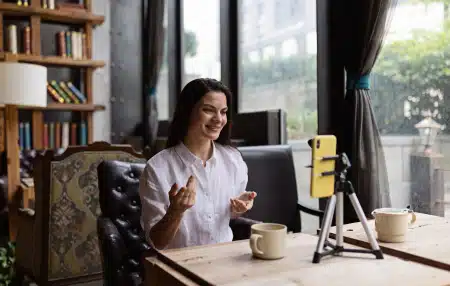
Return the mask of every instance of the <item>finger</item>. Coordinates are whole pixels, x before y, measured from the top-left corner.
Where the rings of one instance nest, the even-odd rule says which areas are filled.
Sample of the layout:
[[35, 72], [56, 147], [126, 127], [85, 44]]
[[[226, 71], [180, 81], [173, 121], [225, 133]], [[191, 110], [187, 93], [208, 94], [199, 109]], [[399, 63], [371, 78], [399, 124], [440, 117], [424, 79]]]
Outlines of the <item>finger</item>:
[[187, 192], [187, 191], [186, 187], [182, 187], [178, 192], [175, 197], [179, 203], [180, 202], [181, 202], [184, 196]]
[[169, 192], [170, 197], [171, 196], [175, 196], [177, 192], [178, 188], [178, 187], [177, 183], [174, 183], [171, 188]]
[[240, 212], [245, 211], [247, 209], [246, 205], [243, 201], [239, 200], [235, 200], [235, 205], [236, 203], [237, 208]]
[[196, 199], [196, 195], [195, 192], [193, 192], [191, 191], [188, 197], [189, 201], [188, 199], [188, 203], [189, 207], [192, 207], [195, 203]]
[[195, 177], [191, 175], [188, 180], [187, 185], [186, 183], [186, 188], [192, 191], [195, 191], [196, 189], [196, 181]]
[[246, 206], [246, 210], [250, 210], [252, 208], [253, 204], [253, 200], [249, 202], [248, 202]]
[[249, 197], [250, 200], [254, 200], [252, 199], [256, 198], [257, 194], [256, 192], [250, 192]]
[[186, 190], [183, 195], [182, 199], [182, 203], [184, 207], [188, 207], [189, 205], [191, 193], [189, 189], [186, 189]]
[[234, 199], [230, 199], [230, 203], [232, 211], [236, 211], [237, 207]]

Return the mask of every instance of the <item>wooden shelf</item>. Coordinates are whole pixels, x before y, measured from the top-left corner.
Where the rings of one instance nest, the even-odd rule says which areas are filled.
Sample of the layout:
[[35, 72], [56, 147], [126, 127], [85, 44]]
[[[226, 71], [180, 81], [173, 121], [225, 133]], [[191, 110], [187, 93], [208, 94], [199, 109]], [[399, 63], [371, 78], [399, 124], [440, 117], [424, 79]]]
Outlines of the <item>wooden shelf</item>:
[[69, 11], [57, 9], [46, 9], [39, 7], [30, 7], [18, 6], [12, 3], [0, 3], [0, 11], [4, 13], [4, 15], [9, 16], [28, 16], [39, 15], [42, 21], [47, 21], [59, 23], [76, 24], [92, 23], [94, 25], [101, 25], [104, 21], [104, 16], [96, 15], [86, 11]]
[[[24, 54], [7, 54], [11, 58], [17, 57], [17, 62], [31, 63], [43, 65], [48, 66], [73, 67], [98, 68], [104, 67], [105, 63], [103, 61], [93, 60], [80, 60], [69, 58], [62, 57], [58, 56], [40, 56]], [[2, 61], [5, 57], [5, 53], [0, 51], [0, 58]]]
[[[21, 106], [19, 106], [19, 109], [24, 110], [45, 110], [64, 111], [96, 111], [105, 110], [105, 106], [101, 105], [89, 104], [64, 104], [54, 103], [50, 103], [45, 107]], [[4, 108], [4, 104], [0, 104], [0, 109]]]

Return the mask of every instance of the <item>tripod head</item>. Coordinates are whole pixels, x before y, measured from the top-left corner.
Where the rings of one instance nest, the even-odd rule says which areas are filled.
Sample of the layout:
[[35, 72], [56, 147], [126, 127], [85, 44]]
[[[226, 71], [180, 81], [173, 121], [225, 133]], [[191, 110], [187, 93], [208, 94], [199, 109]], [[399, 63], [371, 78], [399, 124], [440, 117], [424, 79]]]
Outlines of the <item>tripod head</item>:
[[[335, 162], [335, 170], [331, 172], [327, 172], [322, 174], [323, 175], [334, 175], [339, 178], [340, 181], [346, 181], [346, 177], [347, 171], [351, 166], [351, 163], [348, 157], [345, 152], [343, 152], [335, 156], [323, 157], [322, 160], [334, 160]], [[309, 139], [307, 142], [310, 147], [312, 148], [313, 139]]]

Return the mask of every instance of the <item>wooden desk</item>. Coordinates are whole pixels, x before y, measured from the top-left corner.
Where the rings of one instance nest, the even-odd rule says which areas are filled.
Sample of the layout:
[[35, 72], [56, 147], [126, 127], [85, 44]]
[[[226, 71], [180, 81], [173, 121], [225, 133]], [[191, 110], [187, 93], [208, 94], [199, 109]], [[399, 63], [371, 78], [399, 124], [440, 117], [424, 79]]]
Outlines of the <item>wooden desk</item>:
[[[410, 227], [404, 243], [379, 243], [384, 253], [404, 259], [409, 260], [445, 270], [450, 271], [450, 224], [449, 220], [441, 217], [434, 216], [418, 213], [416, 213], [417, 217], [417, 221]], [[370, 248], [366, 235], [360, 222], [350, 224], [344, 225], [344, 242], [359, 246], [366, 248]], [[374, 220], [369, 220], [369, 224], [376, 235], [374, 224]], [[335, 226], [330, 231], [330, 236], [335, 239]]]
[[[312, 264], [312, 258], [317, 242], [318, 237], [305, 234], [294, 234], [289, 236], [287, 246], [287, 256], [281, 260], [267, 261], [252, 258], [248, 240], [229, 243], [162, 251], [159, 257], [145, 258], [146, 276], [150, 278], [143, 285], [259, 285], [302, 285], [306, 286], [323, 285], [336, 285], [340, 286], [357, 285], [411, 285], [443, 285], [450, 284], [450, 272], [411, 262], [406, 261], [387, 255], [384, 260], [376, 260], [373, 256], [365, 254], [347, 254], [351, 257], [325, 257], [320, 264]], [[206, 282], [201, 283], [182, 274], [182, 270], [177, 270], [165, 261], [165, 256]]]

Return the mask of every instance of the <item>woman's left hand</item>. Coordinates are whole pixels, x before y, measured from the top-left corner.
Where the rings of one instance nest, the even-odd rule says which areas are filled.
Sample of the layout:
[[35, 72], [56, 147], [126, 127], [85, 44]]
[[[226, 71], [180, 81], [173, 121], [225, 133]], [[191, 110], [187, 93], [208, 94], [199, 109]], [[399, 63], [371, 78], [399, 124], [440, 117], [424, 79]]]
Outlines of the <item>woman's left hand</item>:
[[257, 195], [256, 192], [245, 192], [243, 193], [237, 197], [233, 198], [230, 199], [231, 209], [232, 214], [236, 215], [240, 215], [246, 212], [252, 208], [254, 199]]

